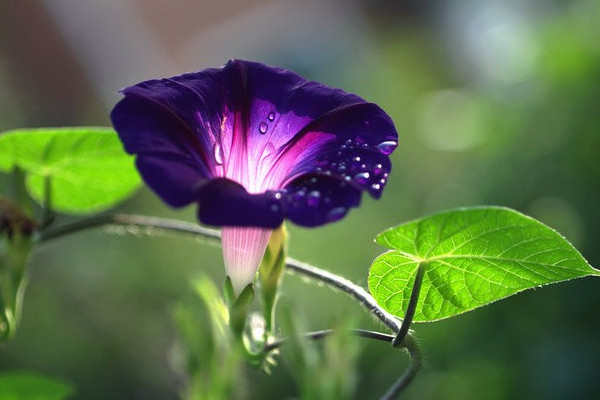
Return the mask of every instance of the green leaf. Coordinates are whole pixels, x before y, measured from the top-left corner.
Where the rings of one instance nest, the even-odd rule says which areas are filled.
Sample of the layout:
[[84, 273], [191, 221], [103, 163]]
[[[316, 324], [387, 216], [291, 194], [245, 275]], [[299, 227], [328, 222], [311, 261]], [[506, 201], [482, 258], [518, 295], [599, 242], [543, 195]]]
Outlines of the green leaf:
[[425, 273], [414, 319], [415, 322], [433, 321], [457, 315], [530, 288], [591, 275], [600, 276], [600, 271], [593, 269], [576, 249], [560, 234], [540, 222], [513, 210], [499, 207], [481, 207], [451, 210], [406, 223], [377, 235], [376, 242], [393, 250], [378, 256], [370, 267], [369, 288], [376, 301], [385, 309], [396, 316], [403, 317], [411, 294], [412, 287], [419, 264], [424, 263]]
[[26, 187], [32, 197], [42, 205], [45, 201], [46, 180], [49, 180], [51, 205], [54, 210], [78, 214], [95, 212], [113, 206], [131, 195], [140, 183], [140, 178], [134, 167], [133, 158], [125, 153], [116, 133], [111, 128], [86, 127], [48, 128], [15, 130], [6, 132], [0, 135], [0, 171], [9, 172], [17, 166], [26, 172]]
[[63, 400], [74, 394], [74, 390], [72, 386], [64, 382], [35, 373], [22, 371], [9, 371], [0, 373], [0, 400]]

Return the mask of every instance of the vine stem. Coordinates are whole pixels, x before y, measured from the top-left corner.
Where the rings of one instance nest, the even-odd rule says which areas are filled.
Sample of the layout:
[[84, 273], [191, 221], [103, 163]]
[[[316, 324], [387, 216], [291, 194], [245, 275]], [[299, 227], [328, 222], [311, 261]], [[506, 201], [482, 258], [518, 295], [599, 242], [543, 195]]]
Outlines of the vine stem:
[[[122, 214], [105, 214], [93, 216], [49, 229], [41, 231], [37, 242], [42, 243], [76, 232], [108, 225], [113, 225], [150, 228], [203, 237], [210, 240], [219, 241], [221, 236], [218, 230], [203, 227], [193, 223], [156, 217]], [[352, 296], [383, 323], [394, 332], [398, 332], [402, 326], [402, 321], [389, 313], [379, 306], [368, 292], [358, 285], [345, 278], [289, 257], [286, 260], [286, 266], [290, 270], [321, 281]]]
[[[422, 358], [422, 354], [415, 339], [411, 336], [407, 334], [402, 342], [402, 348], [407, 351], [410, 359], [410, 363], [408, 367], [392, 386], [388, 390], [379, 400], [395, 400], [400, 394], [412, 381], [421, 369], [423, 364]], [[360, 337], [391, 343], [395, 340], [397, 336], [368, 330], [358, 329], [354, 329], [349, 332]], [[325, 338], [337, 332], [331, 329], [306, 333], [302, 335], [305, 339], [313, 340], [317, 340]], [[267, 352], [277, 349], [286, 343], [287, 339], [280, 339], [266, 345], [264, 350]]]
[[[410, 360], [409, 367], [384, 395], [380, 400], [394, 400], [409, 385], [422, 367], [422, 356], [416, 341], [409, 331], [419, 294], [424, 268], [419, 267], [407, 311], [407, 318], [402, 320], [392, 315], [379, 306], [370, 294], [360, 286], [345, 278], [292, 258], [287, 257], [286, 262], [287, 271], [291, 271], [322, 282], [349, 295], [359, 302], [362, 306], [395, 333], [395, 336], [377, 332], [358, 329], [351, 332], [361, 337], [389, 342], [395, 347], [400, 347], [408, 352]], [[155, 229], [202, 237], [219, 243], [221, 236], [218, 230], [203, 227], [193, 223], [156, 217], [124, 214], [103, 214], [93, 216], [66, 224], [40, 231], [36, 239], [38, 243], [44, 243], [77, 232], [108, 225]], [[305, 338], [314, 340], [324, 338], [332, 334], [334, 330], [325, 330], [305, 334]], [[266, 345], [264, 351], [270, 351], [282, 345], [286, 340], [279, 340]]]

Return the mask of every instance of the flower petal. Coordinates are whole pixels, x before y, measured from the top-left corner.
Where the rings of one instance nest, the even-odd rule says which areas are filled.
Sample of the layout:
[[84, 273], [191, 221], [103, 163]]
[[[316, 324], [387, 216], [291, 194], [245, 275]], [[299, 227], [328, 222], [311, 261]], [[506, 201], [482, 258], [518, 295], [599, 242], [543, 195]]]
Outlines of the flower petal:
[[344, 217], [351, 207], [356, 207], [360, 204], [361, 190], [351, 183], [341, 181], [337, 178], [325, 175], [312, 173], [303, 175], [286, 186], [283, 205], [286, 218], [299, 225], [313, 227], [336, 221]]
[[[286, 217], [301, 225], [314, 226], [340, 219], [350, 207], [359, 206], [361, 191], [367, 191], [377, 199], [386, 183], [391, 166], [388, 156], [396, 146], [397, 136], [393, 123], [383, 110], [355, 95], [307, 80], [289, 71], [247, 61], [233, 60], [221, 69], [210, 69], [167, 79], [146, 81], [123, 90], [125, 97], [113, 110], [111, 117], [127, 151], [138, 155], [137, 165], [145, 181], [171, 206], [182, 206], [194, 201], [200, 202], [199, 220], [210, 225], [276, 227]], [[321, 200], [315, 201], [316, 192], [320, 193]]]
[[270, 228], [276, 228], [283, 222], [284, 216], [281, 204], [281, 195], [271, 190], [261, 194], [249, 194], [243, 186], [238, 183], [225, 178], [218, 178], [205, 185], [200, 192], [198, 198], [199, 204], [198, 217], [200, 221], [208, 225], [223, 226], [252, 226]]
[[264, 254], [272, 231], [270, 229], [254, 228], [224, 227], [222, 230], [222, 245], [224, 262], [226, 271], [231, 281], [235, 294], [239, 295], [246, 286], [252, 283]]

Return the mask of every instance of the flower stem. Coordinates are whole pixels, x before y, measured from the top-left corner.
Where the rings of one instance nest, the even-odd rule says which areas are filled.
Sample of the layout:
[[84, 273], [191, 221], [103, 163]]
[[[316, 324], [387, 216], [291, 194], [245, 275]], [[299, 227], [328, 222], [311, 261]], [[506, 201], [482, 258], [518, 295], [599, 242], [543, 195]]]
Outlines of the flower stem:
[[[408, 352], [410, 359], [409, 367], [380, 400], [394, 400], [409, 385], [422, 367], [422, 356], [416, 340], [411, 336], [409, 330], [415, 312], [425, 268], [425, 265], [419, 265], [405, 318], [402, 320], [390, 314], [378, 305], [372, 296], [364, 289], [345, 278], [289, 257], [285, 259], [287, 270], [322, 282], [351, 296], [390, 329], [395, 335], [357, 329], [352, 332], [361, 337], [389, 342], [395, 347], [403, 348]], [[220, 242], [220, 231], [202, 227], [197, 224], [157, 217], [120, 214], [104, 214], [93, 216], [67, 224], [40, 231], [37, 239], [37, 243], [44, 243], [72, 233], [107, 225], [156, 229], [198, 236], [216, 242]], [[326, 330], [304, 334], [306, 338], [315, 340], [329, 336], [334, 331]], [[282, 345], [286, 340], [278, 340], [265, 345], [263, 352], [268, 352]]]
[[418, 267], [414, 281], [411, 294], [401, 327], [397, 332], [396, 336], [392, 342], [392, 347], [399, 347], [402, 343], [409, 331], [409, 329], [415, 314], [424, 275], [426, 266], [426, 263], [420, 262]]
[[[396, 399], [399, 395], [412, 381], [416, 376], [422, 367], [422, 354], [415, 339], [411, 335], [406, 335], [400, 346], [407, 351], [409, 358], [409, 366], [400, 377], [379, 400], [391, 400]], [[394, 341], [396, 336], [369, 330], [355, 329], [350, 332], [357, 336], [364, 338], [382, 341], [390, 343]], [[311, 340], [317, 340], [325, 338], [335, 333], [337, 331], [329, 329], [320, 331], [310, 332], [303, 334], [304, 338]], [[264, 351], [269, 352], [278, 348], [286, 343], [287, 339], [280, 339], [265, 346]]]
[[360, 286], [353, 283], [347, 279], [337, 275], [302, 262], [291, 258], [287, 258], [286, 265], [288, 269], [314, 279], [317, 279], [331, 286], [348, 294], [354, 298], [383, 323], [394, 332], [399, 331], [401, 324], [401, 320], [390, 314], [378, 305], [370, 294]]

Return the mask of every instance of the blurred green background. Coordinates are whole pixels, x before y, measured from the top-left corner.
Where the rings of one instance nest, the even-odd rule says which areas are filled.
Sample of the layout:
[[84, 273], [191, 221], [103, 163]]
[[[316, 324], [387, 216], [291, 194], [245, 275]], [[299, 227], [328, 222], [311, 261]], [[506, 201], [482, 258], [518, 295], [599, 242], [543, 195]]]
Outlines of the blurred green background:
[[[74, 125], [106, 125], [119, 88], [146, 79], [219, 65], [231, 58], [245, 58], [289, 68], [309, 78], [356, 93], [382, 106], [395, 120], [401, 138], [389, 183], [381, 201], [364, 198], [362, 205], [341, 222], [313, 230], [291, 226], [290, 255], [345, 276], [365, 286], [369, 263], [383, 250], [371, 241], [378, 232], [401, 222], [450, 207], [487, 204], [508, 206], [538, 218], [563, 233], [596, 268], [600, 263], [597, 229], [600, 225], [600, 127], [600, 3], [596, 0], [450, 1], [239, 0], [227, 2], [195, 0], [22, 0], [0, 2], [0, 130], [22, 127]], [[15, 341], [0, 347], [0, 370], [28, 369], [63, 378], [77, 386], [77, 399], [176, 399], [185, 379], [176, 358], [177, 338], [172, 316], [177, 305], [194, 299], [188, 284], [198, 275], [207, 273], [218, 286], [225, 279], [219, 248], [181, 237], [128, 235], [116, 230], [97, 230], [65, 238], [38, 249], [32, 258], [22, 324]], [[426, 367], [406, 393], [405, 399], [591, 399], [600, 391], [599, 371], [600, 351], [600, 281], [584, 279], [530, 291], [452, 319], [413, 327], [425, 353]], [[355, 326], [378, 329], [378, 325], [345, 296], [288, 274], [283, 283], [281, 305], [291, 307], [309, 330], [338, 326], [351, 315]], [[385, 344], [359, 342], [355, 398], [378, 398], [406, 365], [405, 355], [392, 353]], [[286, 361], [281, 361], [270, 375], [247, 371], [238, 391], [240, 399], [293, 398], [298, 392]], [[194, 221], [194, 209], [170, 210], [145, 188], [117, 210]], [[73, 216], [59, 216], [60, 223]]]

